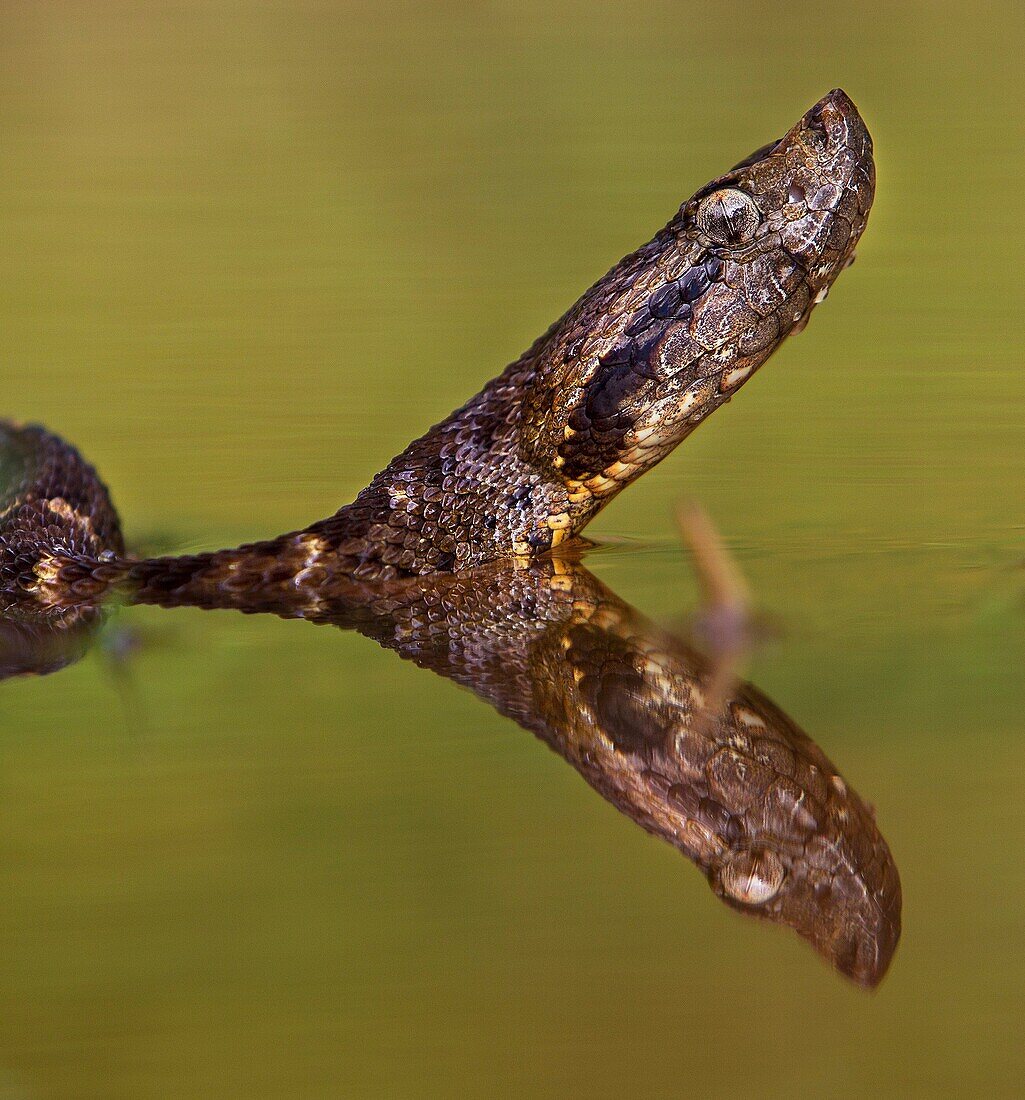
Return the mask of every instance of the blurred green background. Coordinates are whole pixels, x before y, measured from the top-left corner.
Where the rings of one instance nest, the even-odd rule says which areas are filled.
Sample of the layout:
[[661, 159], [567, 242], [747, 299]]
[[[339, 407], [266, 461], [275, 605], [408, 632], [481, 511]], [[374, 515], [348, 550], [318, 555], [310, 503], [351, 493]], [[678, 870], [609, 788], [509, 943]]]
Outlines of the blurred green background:
[[613, 504], [591, 533], [620, 542], [592, 566], [625, 597], [666, 619], [693, 603], [695, 587], [674, 539], [672, 502], [696, 496], [721, 527], [783, 637], [754, 660], [751, 677], [812, 735], [875, 807], [905, 882], [905, 934], [890, 975], [874, 997], [844, 985], [794, 936], [726, 912], [687, 863], [619, 816], [557, 758], [477, 700], [355, 637], [292, 622], [139, 608], [120, 618], [142, 649], [122, 666], [98, 655], [59, 675], [0, 688], [0, 1097], [837, 1094], [1015, 1094], [1025, 1070], [1021, 1045], [1025, 733], [1024, 392], [1021, 304], [1025, 225], [1018, 185], [1025, 163], [1021, 5], [710, 3], [5, 3], [0, 13], [1, 413], [46, 423], [78, 444], [105, 475], [136, 545], [204, 549], [296, 527], [341, 505], [394, 453], [514, 357], [617, 258], [650, 236], [695, 188], [786, 128], [830, 87], [843, 86], [860, 106], [877, 142], [879, 198], [857, 262], [807, 330], [676, 455]]

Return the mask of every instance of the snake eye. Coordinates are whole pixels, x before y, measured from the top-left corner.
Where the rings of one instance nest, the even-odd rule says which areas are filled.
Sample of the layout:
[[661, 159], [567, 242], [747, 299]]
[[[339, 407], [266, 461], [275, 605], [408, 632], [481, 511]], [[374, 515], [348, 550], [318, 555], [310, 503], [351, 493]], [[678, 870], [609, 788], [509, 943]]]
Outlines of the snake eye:
[[767, 850], [741, 850], [731, 854], [718, 871], [717, 877], [720, 888], [727, 896], [740, 903], [756, 906], [767, 902], [778, 894], [786, 877], [786, 871], [781, 860], [774, 852]]
[[752, 239], [760, 221], [760, 213], [754, 200], [744, 191], [733, 188], [723, 188], [713, 192], [701, 200], [696, 211], [696, 222], [701, 232], [715, 243], [724, 245], [744, 243]]

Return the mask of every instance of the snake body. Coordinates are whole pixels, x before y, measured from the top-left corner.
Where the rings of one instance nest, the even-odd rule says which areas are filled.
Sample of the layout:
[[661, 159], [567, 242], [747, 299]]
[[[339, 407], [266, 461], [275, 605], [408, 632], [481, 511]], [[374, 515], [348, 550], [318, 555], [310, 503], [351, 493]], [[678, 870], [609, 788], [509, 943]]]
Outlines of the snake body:
[[578, 563], [573, 541], [608, 500], [661, 459], [740, 387], [791, 333], [798, 331], [852, 257], [873, 200], [872, 141], [845, 93], [835, 90], [816, 104], [787, 134], [698, 191], [651, 241], [618, 263], [521, 357], [453, 414], [407, 447], [348, 506], [304, 529], [243, 547], [197, 555], [136, 560], [126, 556], [117, 514], [98, 475], [71, 445], [42, 428], [0, 423], [0, 675], [52, 671], [80, 655], [112, 592], [132, 602], [269, 612], [357, 630], [405, 657], [469, 688], [550, 745], [622, 813], [686, 853], [727, 904], [796, 929], [842, 972], [868, 986], [883, 978], [899, 938], [901, 897], [896, 867], [870, 811], [818, 748], [776, 707], [748, 685], [710, 702], [708, 662], [622, 602]]
[[[461, 571], [502, 557], [534, 558], [573, 540], [611, 498], [662, 459], [703, 420], [727, 401], [790, 334], [800, 329], [852, 257], [872, 204], [875, 177], [871, 138], [852, 101], [838, 89], [815, 104], [787, 134], [696, 192], [653, 239], [618, 263], [524, 354], [452, 415], [405, 448], [354, 500], [333, 515], [298, 531], [239, 548], [186, 557], [128, 561], [114, 543], [97, 555], [109, 525], [97, 526], [95, 515], [114, 511], [95, 485], [49, 497], [30, 471], [14, 488], [15, 509], [0, 519], [0, 555], [7, 559], [2, 576], [7, 604], [28, 598], [43, 607], [91, 597], [113, 584], [141, 602], [158, 602], [169, 593], [216, 599], [216, 593], [286, 584], [318, 596], [327, 584], [363, 583]], [[74, 537], [51, 539], [54, 526], [75, 532]], [[44, 462], [52, 444], [37, 436]]]

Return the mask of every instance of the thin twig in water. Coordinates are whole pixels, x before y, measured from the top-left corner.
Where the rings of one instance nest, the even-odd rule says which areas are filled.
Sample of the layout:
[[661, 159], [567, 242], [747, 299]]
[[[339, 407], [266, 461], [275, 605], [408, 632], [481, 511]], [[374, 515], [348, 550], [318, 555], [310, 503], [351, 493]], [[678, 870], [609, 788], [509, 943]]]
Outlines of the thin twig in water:
[[696, 722], [700, 730], [713, 722], [741, 677], [743, 666], [752, 648], [752, 614], [749, 588], [739, 568], [729, 554], [718, 532], [707, 513], [697, 503], [680, 504], [677, 510], [677, 519], [683, 540], [691, 555], [701, 591], [701, 604], [695, 623], [695, 630], [710, 661], [710, 667], [703, 687], [704, 701]]

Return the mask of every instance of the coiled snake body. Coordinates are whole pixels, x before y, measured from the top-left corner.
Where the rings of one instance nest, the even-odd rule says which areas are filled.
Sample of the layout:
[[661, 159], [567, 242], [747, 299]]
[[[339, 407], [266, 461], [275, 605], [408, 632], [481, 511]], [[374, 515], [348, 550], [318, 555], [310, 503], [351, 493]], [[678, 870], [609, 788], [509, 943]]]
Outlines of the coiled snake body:
[[625, 814], [687, 853], [727, 903], [796, 928], [844, 973], [870, 986], [882, 979], [900, 934], [900, 888], [895, 865], [870, 812], [825, 757], [770, 701], [742, 684], [712, 712], [703, 695], [704, 661], [618, 600], [574, 559], [573, 540], [611, 497], [664, 457], [747, 380], [791, 332], [797, 332], [851, 259], [871, 207], [875, 183], [871, 141], [856, 108], [836, 90], [817, 103], [787, 134], [698, 191], [654, 239], [620, 262], [522, 356], [471, 400], [397, 456], [350, 505], [302, 530], [230, 551], [141, 560], [126, 557], [117, 515], [96, 473], [69, 444], [40, 428], [0, 424], [0, 672], [51, 671], [74, 657], [111, 591], [132, 602], [264, 611], [352, 628], [471, 689], [549, 743]]

